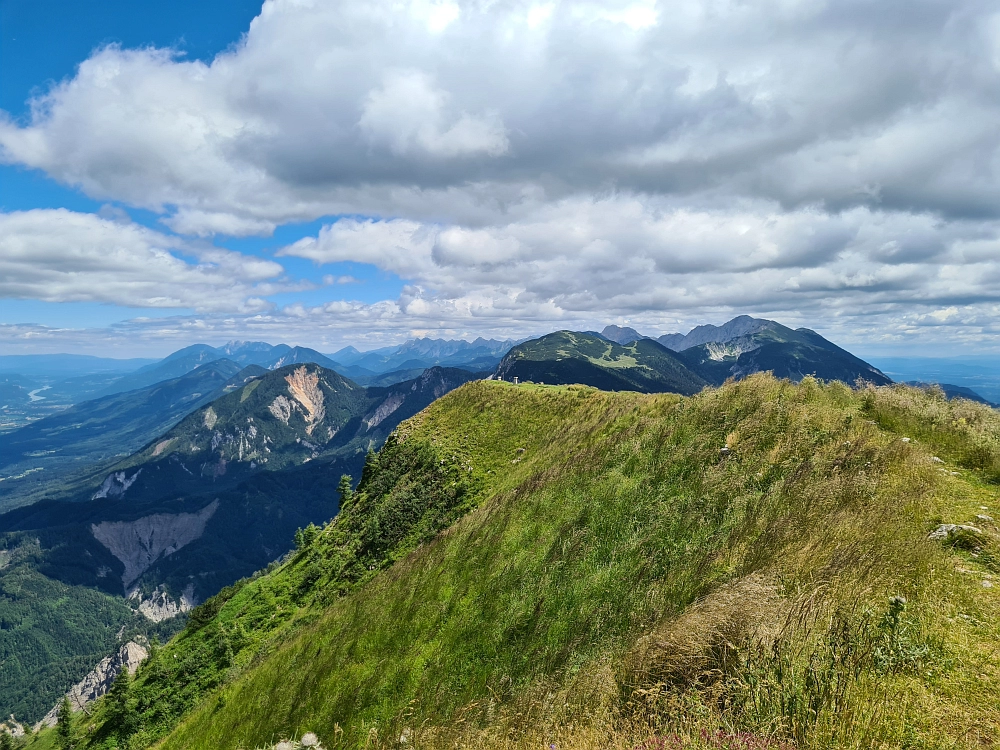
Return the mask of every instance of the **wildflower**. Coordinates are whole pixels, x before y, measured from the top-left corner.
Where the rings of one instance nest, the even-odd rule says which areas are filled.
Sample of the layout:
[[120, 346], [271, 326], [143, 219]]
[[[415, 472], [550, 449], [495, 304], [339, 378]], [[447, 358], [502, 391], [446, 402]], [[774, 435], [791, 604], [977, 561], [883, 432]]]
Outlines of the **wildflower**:
[[317, 735], [311, 732], [308, 732], [301, 737], [300, 744], [304, 747], [314, 747], [319, 745], [319, 741]]

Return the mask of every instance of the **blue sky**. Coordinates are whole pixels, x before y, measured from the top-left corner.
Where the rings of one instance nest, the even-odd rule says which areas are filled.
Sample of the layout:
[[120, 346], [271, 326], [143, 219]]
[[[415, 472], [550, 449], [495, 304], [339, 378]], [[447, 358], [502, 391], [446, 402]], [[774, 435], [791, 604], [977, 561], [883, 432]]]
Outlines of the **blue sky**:
[[971, 0], [906, 2], [905, 23], [885, 6], [786, 0], [748, 5], [736, 0], [522, 0], [486, 5], [468, 0], [288, 0], [176, 3], [0, 0], [0, 346], [6, 351], [71, 351], [129, 356], [162, 354], [189, 343], [255, 338], [332, 350], [346, 344], [373, 347], [420, 335], [517, 337], [562, 328], [591, 329], [617, 322], [655, 335], [748, 314], [812, 328], [864, 355], [998, 352], [1000, 345], [1000, 140], [999, 131], [1000, 25], [989, 6]]
[[[0, 4], [0, 109], [23, 122], [29, 115], [31, 96], [46, 91], [51, 84], [72, 77], [80, 63], [96, 49], [112, 44], [128, 48], [157, 47], [175, 49], [186, 58], [210, 62], [215, 55], [237, 43], [261, 8], [260, 0], [229, 0], [222, 2], [179, 0], [169, 3], [129, 0], [3, 0]], [[356, 299], [367, 303], [397, 296], [403, 284], [399, 279], [368, 264], [346, 263], [320, 265], [294, 257], [281, 261], [291, 278], [312, 282], [316, 289], [270, 295], [277, 305], [301, 303], [313, 306], [334, 299]], [[43, 171], [0, 163], [0, 211], [22, 211], [40, 208], [67, 208], [75, 211], [95, 213], [108, 204], [128, 213], [132, 221], [169, 233], [156, 213], [131, 207], [127, 202], [94, 200], [75, 188], [50, 179]], [[55, 327], [103, 327], [142, 315], [161, 317], [194, 313], [190, 308], [154, 309], [88, 302], [47, 302], [35, 299], [8, 299], [3, 301], [3, 323], [35, 323]], [[325, 220], [280, 226], [271, 236], [236, 238], [216, 235], [212, 242], [246, 254], [272, 258], [275, 250], [319, 229]], [[331, 288], [322, 281], [325, 275], [350, 276], [358, 281]]]

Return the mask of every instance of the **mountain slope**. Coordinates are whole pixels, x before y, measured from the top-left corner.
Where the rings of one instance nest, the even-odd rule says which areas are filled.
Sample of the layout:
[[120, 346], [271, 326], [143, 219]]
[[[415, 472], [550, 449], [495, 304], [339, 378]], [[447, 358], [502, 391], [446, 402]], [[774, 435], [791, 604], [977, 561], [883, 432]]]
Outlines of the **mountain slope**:
[[[170, 428], [184, 416], [222, 394], [226, 385], [241, 372], [239, 365], [227, 360], [215, 360], [183, 376], [140, 389], [82, 402], [56, 414], [0, 436], [0, 472], [8, 476], [24, 474], [24, 478], [4, 481], [0, 486], [0, 509], [4, 510], [45, 497], [51, 498], [65, 494], [73, 484], [98, 470], [100, 464], [119, 460]], [[241, 375], [248, 377], [252, 371], [244, 370]]]
[[773, 321], [740, 316], [721, 326], [703, 325], [678, 339], [679, 334], [669, 334], [658, 339], [679, 353], [685, 363], [709, 382], [718, 385], [730, 377], [740, 379], [756, 372], [771, 371], [778, 377], [785, 377], [797, 381], [808, 375], [852, 384], [859, 379], [879, 386], [893, 382], [876, 368], [807, 328], [793, 330]]
[[[295, 530], [337, 515], [341, 475], [360, 476], [368, 449], [379, 446], [402, 419], [412, 416], [434, 400], [474, 376], [466, 371], [433, 368], [406, 382], [383, 388], [362, 388], [317, 365], [294, 365], [274, 371], [246, 367], [220, 390], [227, 392], [109, 471], [76, 502], [47, 500], [0, 515], [0, 715], [17, 709], [19, 718], [33, 722], [45, 714], [59, 695], [114, 649], [117, 630], [146, 621], [135, 612], [158, 618], [178, 613], [280, 557], [292, 546]], [[77, 627], [88, 631], [87, 639], [67, 638], [58, 649], [49, 648], [48, 624], [58, 613], [72, 613], [63, 634]], [[4, 660], [17, 658], [21, 666], [7, 670]], [[12, 558], [5, 550], [21, 550]]]
[[983, 407], [905, 388], [850, 390], [840, 384], [791, 384], [760, 375], [684, 400], [677, 397], [479, 382], [455, 392], [409, 423], [366, 468], [365, 477], [334, 523], [300, 536], [298, 551], [281, 566], [225, 592], [192, 615], [188, 628], [141, 669], [127, 697], [132, 723], [116, 724], [107, 701], [81, 731], [89, 746], [129, 737], [142, 748], [183, 719], [161, 748], [247, 748], [313, 730], [328, 747], [699, 747], [960, 747], [982, 747], [1000, 732], [1000, 635], [991, 624], [1000, 614], [1000, 598], [988, 582], [999, 550], [995, 524], [976, 532], [974, 546], [927, 538], [942, 520], [964, 523], [997, 497], [986, 481], [1000, 475], [1000, 453], [987, 436], [1000, 427], [997, 415]]
[[422, 338], [410, 340], [397, 347], [388, 347], [369, 352], [359, 352], [351, 347], [339, 351], [334, 357], [342, 365], [363, 369], [380, 374], [396, 370], [423, 368], [434, 366], [453, 367], [482, 371], [493, 369], [515, 342], [509, 340], [501, 341], [478, 338], [473, 341]]
[[560, 331], [517, 345], [505, 356], [495, 371], [495, 378], [556, 384], [579, 383], [610, 391], [629, 390], [644, 392], [672, 392], [686, 394], [695, 393], [707, 383], [702, 377], [690, 370], [676, 354], [651, 339], [642, 339], [623, 345], [611, 342], [597, 334], [565, 331]]
[[398, 424], [473, 376], [465, 371], [432, 368], [415, 379], [384, 388], [363, 388], [317, 365], [293, 365], [257, 376], [195, 411], [133, 455], [106, 470], [87, 491], [87, 501], [45, 501], [0, 516], [0, 533], [35, 534], [43, 546], [36, 567], [51, 577], [71, 585], [86, 584], [114, 593], [138, 592], [151, 597], [158, 586], [166, 586], [176, 601], [184, 591], [186, 601], [205, 599], [240, 576], [247, 575], [286, 551], [295, 528], [330, 518], [337, 512], [337, 485], [342, 474], [359, 476], [367, 450], [378, 447]]
[[304, 347], [292, 347], [284, 344], [274, 345], [263, 342], [250, 342], [234, 341], [220, 347], [198, 344], [186, 347], [171, 354], [159, 361], [141, 368], [121, 378], [104, 389], [103, 396], [146, 387], [162, 381], [179, 377], [213, 361], [225, 359], [242, 366], [259, 366], [269, 370], [297, 363], [314, 363], [327, 368], [333, 367], [336, 363], [315, 350]]

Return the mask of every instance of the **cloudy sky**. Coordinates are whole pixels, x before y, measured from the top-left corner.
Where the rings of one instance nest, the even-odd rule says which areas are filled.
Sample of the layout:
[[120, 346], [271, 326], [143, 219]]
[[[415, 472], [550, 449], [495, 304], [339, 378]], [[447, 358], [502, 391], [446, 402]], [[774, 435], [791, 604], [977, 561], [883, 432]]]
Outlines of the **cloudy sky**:
[[656, 335], [746, 313], [810, 327], [863, 354], [1000, 352], [1000, 8], [977, 0], [606, 0], [594, 3], [503, 0], [311, 0], [135, 2], [128, 0], [4, 0], [0, 5], [0, 343], [5, 352], [76, 351], [124, 356], [165, 353], [187, 343], [245, 338], [306, 344], [328, 352], [350, 342], [364, 349], [416, 335], [504, 337], [619, 322]]

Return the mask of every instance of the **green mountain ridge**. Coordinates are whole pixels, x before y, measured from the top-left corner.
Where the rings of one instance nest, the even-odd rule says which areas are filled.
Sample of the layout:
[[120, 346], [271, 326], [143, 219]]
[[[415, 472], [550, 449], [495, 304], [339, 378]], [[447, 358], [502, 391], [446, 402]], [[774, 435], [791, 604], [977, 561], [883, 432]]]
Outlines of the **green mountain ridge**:
[[695, 393], [708, 383], [701, 376], [689, 369], [676, 353], [649, 339], [642, 339], [623, 345], [612, 342], [595, 333], [560, 331], [517, 345], [506, 354], [494, 373], [497, 379], [554, 384], [583, 384], [610, 391], [632, 390], [642, 392], [673, 392], [688, 395]]
[[990, 581], [999, 572], [1000, 534], [987, 512], [998, 502], [1000, 417], [988, 407], [902, 386], [855, 389], [806, 377], [799, 385], [758, 374], [688, 398], [487, 381], [466, 384], [401, 426], [379, 454], [369, 456], [358, 489], [344, 491], [341, 513], [323, 528], [305, 529], [288, 559], [224, 591], [193, 612], [185, 630], [151, 657], [128, 687], [101, 701], [78, 725], [80, 747], [255, 748], [313, 731], [327, 748], [504, 748], [985, 747], [1000, 733], [1000, 598]]

